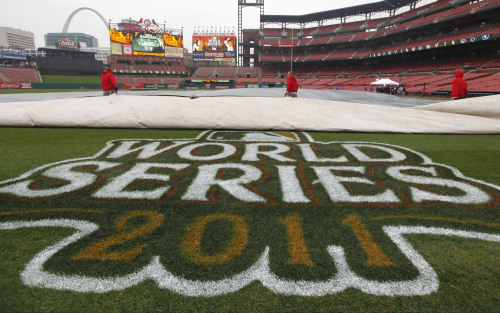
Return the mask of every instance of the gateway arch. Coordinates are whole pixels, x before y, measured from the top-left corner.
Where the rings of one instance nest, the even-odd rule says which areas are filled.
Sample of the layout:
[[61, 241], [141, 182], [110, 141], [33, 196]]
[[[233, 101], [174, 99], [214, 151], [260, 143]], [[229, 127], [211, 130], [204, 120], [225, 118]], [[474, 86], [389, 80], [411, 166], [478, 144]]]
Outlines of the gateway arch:
[[100, 13], [95, 10], [91, 8], [85, 7], [81, 7], [72, 12], [68, 17], [65, 23], [62, 32], [67, 34], [69, 25], [75, 14], [83, 10], [88, 10], [93, 12], [99, 16], [103, 22], [107, 30], [109, 30], [109, 28], [108, 24], [106, 20]]

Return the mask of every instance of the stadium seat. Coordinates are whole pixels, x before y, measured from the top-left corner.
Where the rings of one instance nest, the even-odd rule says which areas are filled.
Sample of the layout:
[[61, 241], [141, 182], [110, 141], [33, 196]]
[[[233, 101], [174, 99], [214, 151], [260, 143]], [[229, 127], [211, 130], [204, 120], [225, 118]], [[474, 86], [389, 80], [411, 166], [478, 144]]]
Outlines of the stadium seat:
[[0, 67], [0, 81], [11, 82], [38, 82], [36, 71], [34, 68], [27, 68], [5, 67]]

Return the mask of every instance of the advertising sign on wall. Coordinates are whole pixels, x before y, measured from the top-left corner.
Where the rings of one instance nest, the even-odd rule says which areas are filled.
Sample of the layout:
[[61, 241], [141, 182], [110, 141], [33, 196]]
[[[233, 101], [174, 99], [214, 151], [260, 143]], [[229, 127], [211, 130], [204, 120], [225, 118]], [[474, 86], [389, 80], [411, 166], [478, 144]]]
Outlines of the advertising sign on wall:
[[0, 89], [32, 89], [32, 83], [26, 82], [28, 83], [10, 82], [0, 82]]
[[61, 47], [72, 48], [78, 48], [79, 45], [78, 42], [72, 40], [66, 39], [64, 40], [58, 40], [57, 45]]
[[123, 83], [122, 86], [123, 89], [140, 89], [144, 88], [144, 84], [138, 83]]
[[0, 59], [6, 59], [23, 60], [27, 60], [26, 53], [24, 49], [8, 48], [0, 48]]
[[165, 57], [183, 58], [184, 56], [184, 50], [183, 48], [167, 47], [165, 49]]
[[486, 35], [479, 36], [465, 37], [460, 39], [444, 41], [437, 41], [433, 43], [429, 44], [419, 45], [416, 43], [413, 45], [408, 45], [407, 47], [393, 50], [389, 50], [380, 52], [374, 54], [370, 54], [370, 58], [374, 58], [377, 57], [394, 55], [398, 54], [415, 52], [437, 48], [473, 43], [481, 41], [485, 41], [491, 39], [491, 34], [484, 34]]

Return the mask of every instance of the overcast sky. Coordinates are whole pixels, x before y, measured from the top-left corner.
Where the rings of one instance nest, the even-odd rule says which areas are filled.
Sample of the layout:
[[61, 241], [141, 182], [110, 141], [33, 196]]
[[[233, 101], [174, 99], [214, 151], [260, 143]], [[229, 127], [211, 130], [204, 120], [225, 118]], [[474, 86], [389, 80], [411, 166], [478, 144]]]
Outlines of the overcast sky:
[[[35, 47], [45, 47], [44, 34], [62, 32], [65, 23], [71, 13], [82, 7], [90, 8], [100, 13], [105, 19], [115, 23], [119, 22], [123, 19], [153, 19], [158, 23], [165, 23], [167, 28], [183, 29], [184, 41], [184, 47], [192, 51], [191, 38], [195, 27], [226, 27], [238, 29], [238, 0], [156, 1], [123, 0], [119, 1], [111, 0], [24, 0], [20, 2], [14, 1], [2, 1], [0, 13], [0, 26], [10, 27], [35, 33]], [[319, 0], [311, 0], [307, 1], [299, 0], [265, 0], [264, 13], [274, 15], [300, 15], [368, 3], [379, 2], [371, 0], [331, 1]], [[89, 10], [80, 10], [73, 18], [69, 26], [68, 32], [79, 32], [88, 34], [97, 38], [101, 47], [110, 47], [109, 36], [104, 23], [98, 15]], [[243, 11], [243, 28], [259, 28], [259, 9], [247, 6]]]

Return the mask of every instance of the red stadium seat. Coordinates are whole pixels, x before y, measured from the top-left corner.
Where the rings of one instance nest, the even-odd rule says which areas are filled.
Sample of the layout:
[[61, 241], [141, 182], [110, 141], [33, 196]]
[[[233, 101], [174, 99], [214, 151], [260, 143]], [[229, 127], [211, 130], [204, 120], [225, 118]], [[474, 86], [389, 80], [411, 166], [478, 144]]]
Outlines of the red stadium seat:
[[9, 82], [38, 82], [36, 71], [34, 68], [26, 68], [4, 67], [0, 67], [0, 81]]

